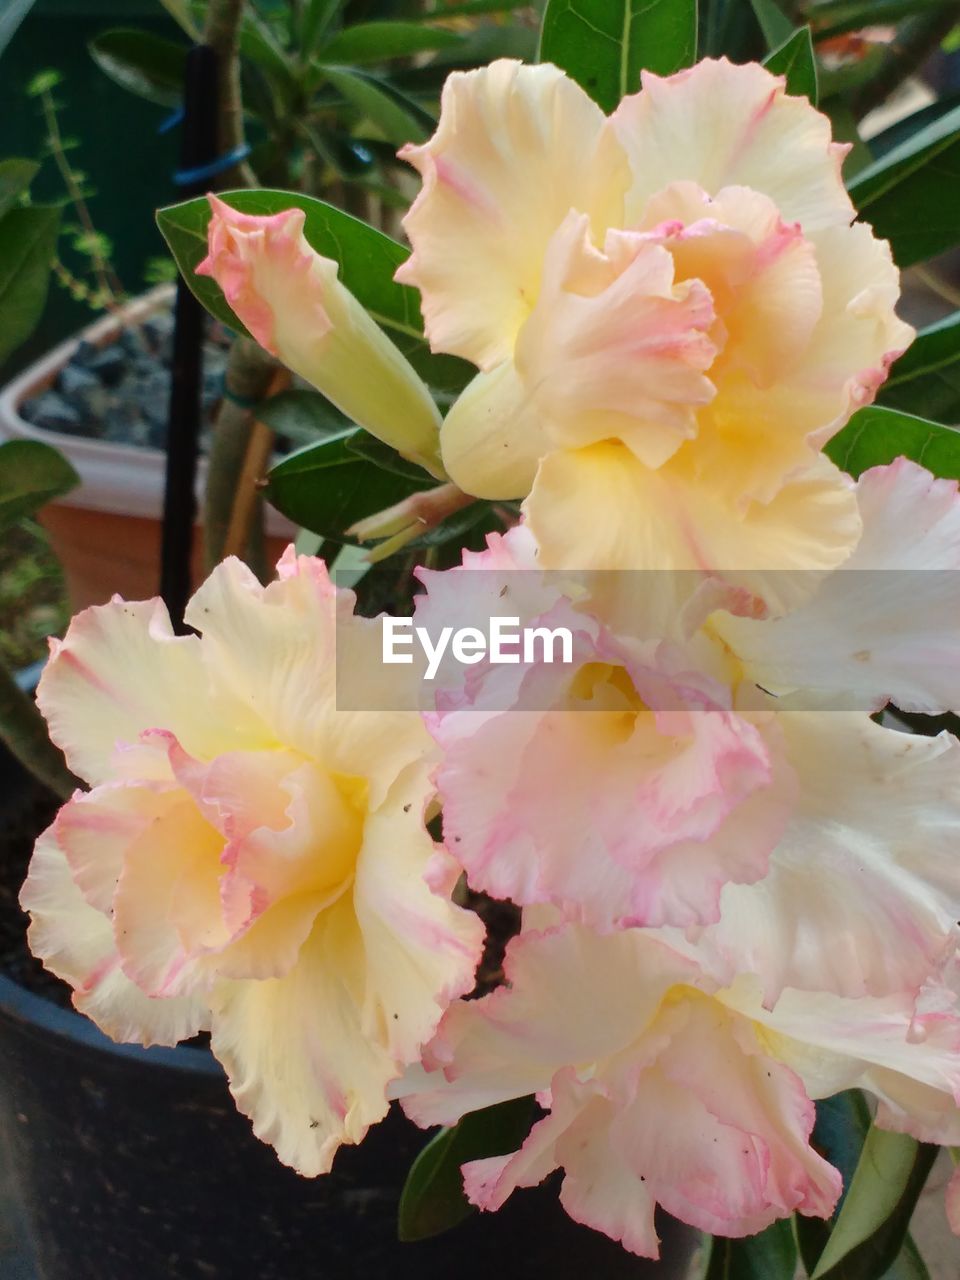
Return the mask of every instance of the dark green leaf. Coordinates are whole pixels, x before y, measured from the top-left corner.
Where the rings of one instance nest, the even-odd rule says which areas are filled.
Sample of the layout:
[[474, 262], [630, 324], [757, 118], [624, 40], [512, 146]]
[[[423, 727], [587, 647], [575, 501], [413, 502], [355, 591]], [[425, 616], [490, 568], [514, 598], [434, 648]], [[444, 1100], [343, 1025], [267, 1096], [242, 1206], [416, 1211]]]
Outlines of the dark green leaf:
[[239, 42], [241, 55], [258, 67], [281, 102], [289, 104], [295, 99], [298, 87], [290, 60], [278, 42], [267, 24], [257, 19], [255, 15], [248, 10], [241, 28]]
[[41, 316], [47, 294], [52, 263], [56, 248], [62, 210], [54, 207], [32, 206], [10, 209], [0, 222], [0, 365], [29, 337]]
[[795, 31], [765, 59], [764, 65], [773, 73], [786, 76], [787, 93], [796, 96], [805, 96], [816, 106], [818, 99], [817, 65], [809, 26]]
[[0, 161], [0, 220], [14, 206], [18, 198], [28, 189], [40, 166], [37, 162], [21, 158], [10, 158]]
[[[341, 280], [380, 325], [420, 340], [422, 329], [417, 291], [393, 282], [393, 274], [409, 252], [381, 232], [322, 201], [291, 192], [264, 189], [223, 193], [221, 198], [236, 209], [249, 214], [269, 215], [295, 206], [306, 211], [305, 234], [313, 249], [339, 263]], [[207, 254], [207, 229], [211, 213], [206, 200], [201, 198], [160, 210], [156, 220], [189, 287], [212, 314], [234, 328], [242, 329], [218, 287], [210, 278], [196, 276], [196, 267]]]
[[279, 510], [297, 524], [328, 539], [340, 542], [347, 541], [344, 531], [358, 521], [375, 514], [420, 490], [434, 486], [437, 482], [423, 472], [421, 482], [385, 470], [355, 453], [349, 442], [356, 432], [354, 428], [299, 451], [276, 465], [269, 474], [265, 496]]
[[421, 467], [400, 455], [397, 451], [365, 430], [359, 429], [346, 440], [348, 448], [360, 457], [372, 462], [381, 469], [420, 483], [432, 479]]
[[816, 1120], [811, 1139], [814, 1149], [840, 1172], [844, 1189], [831, 1221], [797, 1214], [795, 1226], [800, 1252], [807, 1274], [813, 1271], [822, 1253], [855, 1171], [871, 1121], [869, 1111], [860, 1090], [848, 1090], [816, 1103]]
[[420, 1153], [411, 1168], [400, 1199], [398, 1225], [399, 1238], [407, 1243], [434, 1236], [456, 1225], [474, 1212], [463, 1192], [461, 1166], [469, 1161], [506, 1154], [518, 1148], [529, 1131], [534, 1114], [532, 1098], [523, 1098], [499, 1104], [467, 1115], [454, 1127], [442, 1130], [432, 1138]]
[[541, 31], [539, 60], [553, 63], [571, 75], [606, 112], [612, 111], [624, 96], [639, 90], [641, 68], [667, 75], [692, 63], [697, 55], [697, 0], [548, 0]]
[[937, 476], [960, 480], [960, 431], [925, 419], [880, 406], [869, 406], [855, 413], [846, 427], [825, 445], [825, 451], [837, 465], [855, 478], [871, 467], [888, 464], [901, 455], [920, 464]]
[[110, 79], [133, 94], [163, 106], [177, 106], [182, 100], [187, 50], [185, 46], [145, 31], [129, 29], [112, 29], [100, 34], [89, 43], [88, 48], [93, 60]]
[[333, 24], [344, 0], [307, 0], [303, 14], [300, 32], [300, 46], [306, 56], [311, 56], [321, 44]]
[[936, 122], [960, 105], [960, 93], [954, 92], [938, 99], [927, 106], [899, 120], [879, 133], [872, 136], [870, 142], [870, 149], [874, 157], [879, 159], [926, 127]]
[[39, 441], [15, 440], [0, 444], [0, 531], [5, 530], [18, 521], [33, 514], [49, 501], [66, 493], [80, 483], [80, 478], [73, 467], [59, 451]]
[[890, 376], [881, 389], [878, 398], [883, 405], [916, 414], [954, 421], [960, 418], [960, 311], [919, 332], [914, 342], [893, 366]]
[[903, 1248], [914, 1208], [938, 1153], [937, 1146], [918, 1143], [907, 1135], [887, 1132], [873, 1126], [867, 1135], [856, 1170], [837, 1221], [813, 1274], [812, 1280], [877, 1280], [895, 1263]]
[[907, 1235], [900, 1253], [890, 1268], [884, 1272], [881, 1280], [930, 1280], [930, 1273], [912, 1237]]
[[775, 0], [749, 0], [769, 49], [777, 50], [793, 36], [794, 24], [784, 13]]
[[289, 390], [280, 393], [263, 402], [258, 408], [258, 418], [278, 434], [285, 437], [298, 446], [315, 443], [332, 435], [340, 435], [354, 425], [319, 392], [308, 390]]
[[399, 147], [408, 141], [421, 142], [427, 139], [436, 122], [415, 103], [391, 86], [369, 74], [346, 67], [332, 67], [325, 64], [319, 68], [325, 78], [363, 117], [382, 131], [387, 140]]
[[792, 1280], [796, 1269], [797, 1251], [790, 1218], [776, 1222], [757, 1235], [743, 1239], [715, 1238], [712, 1245], [709, 1264], [704, 1280]]
[[872, 224], [878, 236], [890, 240], [896, 259], [901, 267], [925, 260], [949, 248], [960, 240], [960, 226], [956, 214], [960, 199], [960, 111], [958, 107], [910, 137], [856, 175], [847, 186], [859, 213]]
[[419, 52], [437, 50], [457, 45], [460, 41], [458, 34], [447, 29], [410, 22], [394, 22], [385, 21], [359, 24], [342, 29], [323, 48], [321, 54], [322, 60], [345, 64], [358, 64], [408, 56]]

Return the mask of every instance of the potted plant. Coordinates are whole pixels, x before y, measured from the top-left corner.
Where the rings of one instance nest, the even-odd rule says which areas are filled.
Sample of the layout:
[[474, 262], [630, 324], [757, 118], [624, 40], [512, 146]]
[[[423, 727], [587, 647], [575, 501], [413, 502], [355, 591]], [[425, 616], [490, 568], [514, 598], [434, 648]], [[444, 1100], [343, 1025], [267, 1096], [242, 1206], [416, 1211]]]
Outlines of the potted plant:
[[[186, 280], [216, 317], [246, 331], [318, 388], [257, 411], [274, 419], [338, 409], [348, 424], [270, 470], [271, 501], [328, 545], [374, 539], [385, 567], [356, 583], [366, 614], [413, 608], [415, 562], [426, 589], [415, 619], [471, 623], [524, 577], [534, 595], [509, 606], [528, 622], [568, 623], [582, 648], [570, 699], [596, 703], [610, 736], [554, 732], [554, 703], [500, 701], [488, 667], [451, 684], [422, 729], [416, 706], [385, 707], [379, 680], [332, 689], [332, 650], [347, 673], [377, 627], [336, 594], [320, 561], [287, 556], [266, 589], [234, 562], [217, 569], [186, 617], [201, 637], [175, 641], [149, 606], [117, 604], [76, 620], [40, 694], [53, 731], [93, 789], [72, 799], [36, 853], [24, 900], [34, 917], [34, 948], [75, 987], [77, 1001], [120, 1038], [178, 1038], [207, 1023], [239, 1106], [300, 1180], [247, 1140], [241, 1182], [190, 1221], [201, 1195], [185, 1164], [232, 1150], [226, 1117], [206, 1143], [208, 1059], [202, 1049], [96, 1049], [97, 1070], [161, 1064], [151, 1081], [156, 1164], [185, 1183], [162, 1266], [296, 1275], [300, 1218], [264, 1216], [237, 1259], [220, 1240], [261, 1207], [260, 1176], [318, 1232], [331, 1276], [411, 1264], [429, 1273], [683, 1274], [693, 1238], [652, 1220], [656, 1200], [713, 1234], [705, 1273], [874, 1277], [913, 1254], [908, 1219], [939, 1142], [952, 1142], [956, 1059], [943, 969], [957, 910], [942, 859], [956, 818], [938, 783], [953, 746], [895, 735], [870, 721], [879, 690], [927, 710], [950, 700], [949, 669], [911, 661], [927, 638], [900, 596], [877, 606], [870, 641], [889, 662], [880, 677], [846, 629], [836, 662], [805, 668], [804, 636], [822, 643], [858, 579], [836, 567], [869, 548], [888, 569], [891, 519], [909, 530], [906, 555], [939, 568], [954, 552], [956, 433], [900, 408], [865, 407], [909, 333], [894, 315], [895, 273], [882, 248], [808, 322], [854, 327], [865, 346], [825, 341], [785, 353], [745, 271], [726, 281], [727, 251], [754, 252], [717, 190], [670, 195], [693, 208], [638, 232], [617, 222], [603, 245], [590, 241], [573, 187], [623, 157], [589, 133], [624, 96], [636, 130], [675, 93], [698, 127], [652, 163], [626, 164], [637, 182], [676, 162], [712, 184], [698, 136], [714, 118], [734, 131], [731, 165], [767, 211], [783, 163], [776, 251], [760, 255], [759, 272], [788, 251], [803, 282], [813, 261], [794, 166], [808, 163], [845, 210], [827, 125], [812, 110], [817, 70], [809, 29], [777, 36], [776, 15], [762, 9], [774, 69], [700, 61], [691, 7], [674, 3], [669, 30], [651, 10], [616, 34], [570, 32], [570, 6], [547, 6], [539, 68], [508, 62], [453, 80], [437, 134], [408, 153], [427, 178], [407, 225], [414, 251], [303, 191], [244, 190], [163, 210], [159, 222]], [[728, 536], [765, 550], [725, 482], [741, 483], [755, 457], [721, 439], [721, 465], [678, 472], [625, 446], [637, 410], [700, 447], [706, 371], [719, 381], [737, 358], [805, 374], [840, 409], [807, 448], [831, 503], [819, 507], [808, 475], [783, 469], [787, 532], [803, 532], [804, 592], [784, 580], [730, 576]], [[719, 700], [723, 662], [706, 671], [644, 656], [582, 571], [651, 569], [639, 548], [663, 548], [717, 596], [700, 647], [735, 655], [744, 702]], [[849, 189], [905, 262], [938, 251], [954, 232], [913, 216], [932, 189], [906, 186], [955, 140], [953, 120], [865, 168]], [[570, 291], [557, 247], [541, 281], [524, 282], [531, 258], [489, 251], [470, 131], [476, 124], [517, 229], [589, 260]], [[675, 762], [692, 687], [701, 713], [735, 731], [737, 770], [677, 769], [688, 785], [717, 784], [673, 807], [650, 760]], [[623, 326], [578, 322], [577, 311], [644, 256], [653, 274], [619, 290], [634, 325], [660, 305], [642, 380], [615, 341]], [[929, 369], [957, 361], [956, 324], [923, 333], [889, 380], [922, 411]], [[164, 1253], [106, 1213], [92, 1275], [145, 1269]], [[444, 1124], [410, 1170], [399, 1209], [403, 1246], [391, 1238], [394, 1207], [415, 1141], [394, 1110], [357, 1151], [350, 1148], [391, 1095], [422, 1125]], [[847, 696], [849, 684], [866, 704], [793, 707], [818, 733], [808, 753], [780, 740], [774, 697]], [[813, 858], [825, 842], [844, 878], [827, 902], [800, 869], [790, 892], [788, 829]], [[310, 856], [340, 887], [310, 881], [306, 917], [274, 855]], [[153, 1166], [140, 1145], [105, 1175], [116, 1209], [131, 1212], [117, 1192]], [[708, 891], [730, 878], [750, 896], [727, 933]], [[471, 990], [481, 930], [501, 913], [488, 975], [493, 990]], [[6, 1061], [45, 1128], [50, 1108], [13, 1047]], [[425, 220], [445, 170], [456, 213], [439, 219], [440, 257]], [[101, 1188], [101, 1129], [68, 1096]], [[661, 480], [668, 490], [652, 541], [633, 536], [630, 521], [647, 516]], [[489, 122], [496, 106], [523, 124], [515, 154]], [[851, 768], [879, 734], [901, 764]], [[768, 117], [785, 131], [761, 165], [748, 160]], [[83, 1087], [73, 1024], [49, 1027]], [[246, 926], [285, 910], [284, 925], [245, 951]], [[63, 1210], [48, 1218], [50, 1267], [67, 1249]], [[652, 735], [624, 770], [624, 717]], [[796, 389], [776, 410], [800, 431], [811, 409]], [[110, 963], [83, 969], [81, 915]], [[953, 651], [929, 581], [923, 599], [936, 642]], [[250, 900], [261, 896], [224, 941], [220, 906]], [[907, 829], [887, 796], [897, 785], [922, 822]], [[846, 254], [877, 238], [837, 218]], [[530, 289], [540, 296], [512, 330], [502, 314]], [[635, 91], [623, 68], [679, 73]], [[207, 869], [216, 866], [217, 905], [197, 925], [190, 904], [209, 905]], [[877, 1125], [860, 1103], [836, 1082], [880, 1095]], [[156, 858], [141, 840], [153, 821], [171, 823]], [[510, 1196], [563, 1166], [562, 1216], [551, 1183]], [[671, 343], [656, 345], [671, 306], [684, 309]], [[423, 338], [412, 285], [422, 292], [432, 350]], [[811, 1084], [822, 1053], [835, 1065], [827, 1084]], [[653, 830], [641, 860], [612, 865]], [[814, 946], [779, 949], [793, 927]], [[360, 711], [379, 727], [360, 749]], [[907, 664], [883, 646], [907, 634]], [[37, 1011], [24, 1018], [23, 1037], [38, 1043]], [[765, 429], [753, 441], [762, 462], [775, 436]], [[919, 757], [917, 792], [900, 771]], [[817, 292], [791, 292], [791, 315]], [[751, 367], [765, 396], [780, 385]], [[521, 710], [530, 749], [517, 750]], [[120, 967], [124, 998], [106, 984]], [[808, 152], [787, 123], [803, 122]]]

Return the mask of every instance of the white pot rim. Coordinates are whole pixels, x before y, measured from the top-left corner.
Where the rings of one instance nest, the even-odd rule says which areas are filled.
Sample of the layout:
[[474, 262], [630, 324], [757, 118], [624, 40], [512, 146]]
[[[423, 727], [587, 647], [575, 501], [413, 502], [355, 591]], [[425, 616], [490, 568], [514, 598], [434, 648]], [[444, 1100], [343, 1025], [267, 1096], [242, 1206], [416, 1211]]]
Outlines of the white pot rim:
[[[84, 340], [100, 347], [116, 340], [124, 322], [139, 322], [174, 300], [175, 286], [164, 283], [125, 305], [117, 315], [106, 315], [55, 347], [18, 374], [0, 390], [0, 440], [27, 439], [52, 445], [67, 457], [81, 477], [81, 484], [62, 499], [56, 500], [58, 505], [133, 517], [162, 519], [166, 461], [166, 452], [153, 448], [103, 442], [35, 427], [22, 418], [20, 408], [25, 401], [50, 386]], [[265, 510], [266, 530], [269, 536], [294, 538], [297, 527], [267, 503]], [[201, 458], [198, 464], [196, 492], [199, 505], [205, 486], [208, 460]]]

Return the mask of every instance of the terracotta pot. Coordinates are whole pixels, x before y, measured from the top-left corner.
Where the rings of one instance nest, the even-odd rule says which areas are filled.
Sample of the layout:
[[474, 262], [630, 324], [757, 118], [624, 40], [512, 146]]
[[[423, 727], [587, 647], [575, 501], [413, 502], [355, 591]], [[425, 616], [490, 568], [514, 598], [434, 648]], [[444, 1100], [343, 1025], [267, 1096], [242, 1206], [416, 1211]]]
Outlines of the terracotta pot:
[[[39, 516], [64, 571], [71, 602], [75, 610], [108, 600], [116, 592], [131, 600], [153, 597], [158, 590], [165, 459], [161, 450], [112, 443], [37, 428], [22, 419], [19, 406], [51, 385], [83, 340], [102, 347], [116, 339], [124, 321], [133, 323], [170, 304], [174, 290], [165, 284], [127, 305], [119, 317], [105, 316], [53, 350], [22, 372], [0, 392], [0, 439], [27, 439], [43, 441], [59, 449], [71, 462], [81, 477], [81, 485], [62, 499], [46, 506]], [[273, 563], [296, 532], [295, 526], [271, 508], [267, 508], [267, 561]], [[195, 584], [203, 578], [202, 545], [198, 530], [194, 541], [193, 572]], [[206, 471], [206, 460], [201, 460], [198, 478], [198, 502], [202, 495]]]

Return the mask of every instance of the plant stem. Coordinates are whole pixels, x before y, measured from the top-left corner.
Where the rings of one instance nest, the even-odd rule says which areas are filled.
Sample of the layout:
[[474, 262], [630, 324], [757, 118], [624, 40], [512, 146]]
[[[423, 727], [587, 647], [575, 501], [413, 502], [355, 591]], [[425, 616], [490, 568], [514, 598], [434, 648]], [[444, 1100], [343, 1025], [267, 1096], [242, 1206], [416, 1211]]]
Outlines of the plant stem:
[[[221, 154], [227, 154], [244, 143], [243, 112], [240, 85], [239, 40], [245, 4], [244, 0], [209, 0], [203, 35], [203, 41], [214, 49], [218, 57], [219, 95], [219, 145]], [[250, 166], [244, 159], [222, 176], [221, 186], [256, 186], [256, 178]]]
[[225, 378], [225, 394], [217, 416], [210, 453], [204, 515], [205, 557], [207, 568], [212, 569], [223, 557], [232, 513], [251, 440], [257, 405], [266, 395], [277, 372], [277, 362], [250, 339], [242, 337], [236, 339], [230, 352]]
[[122, 284], [99, 248], [100, 238], [97, 232], [77, 178], [67, 159], [56, 108], [51, 91], [46, 89], [40, 96], [50, 149], [74, 210], [89, 240], [89, 251], [96, 278], [107, 309], [112, 312], [116, 310], [123, 292]]
[[0, 736], [13, 754], [25, 767], [62, 799], [68, 799], [80, 784], [67, 768], [62, 753], [49, 739], [46, 723], [32, 698], [21, 690], [5, 667], [0, 666]]

